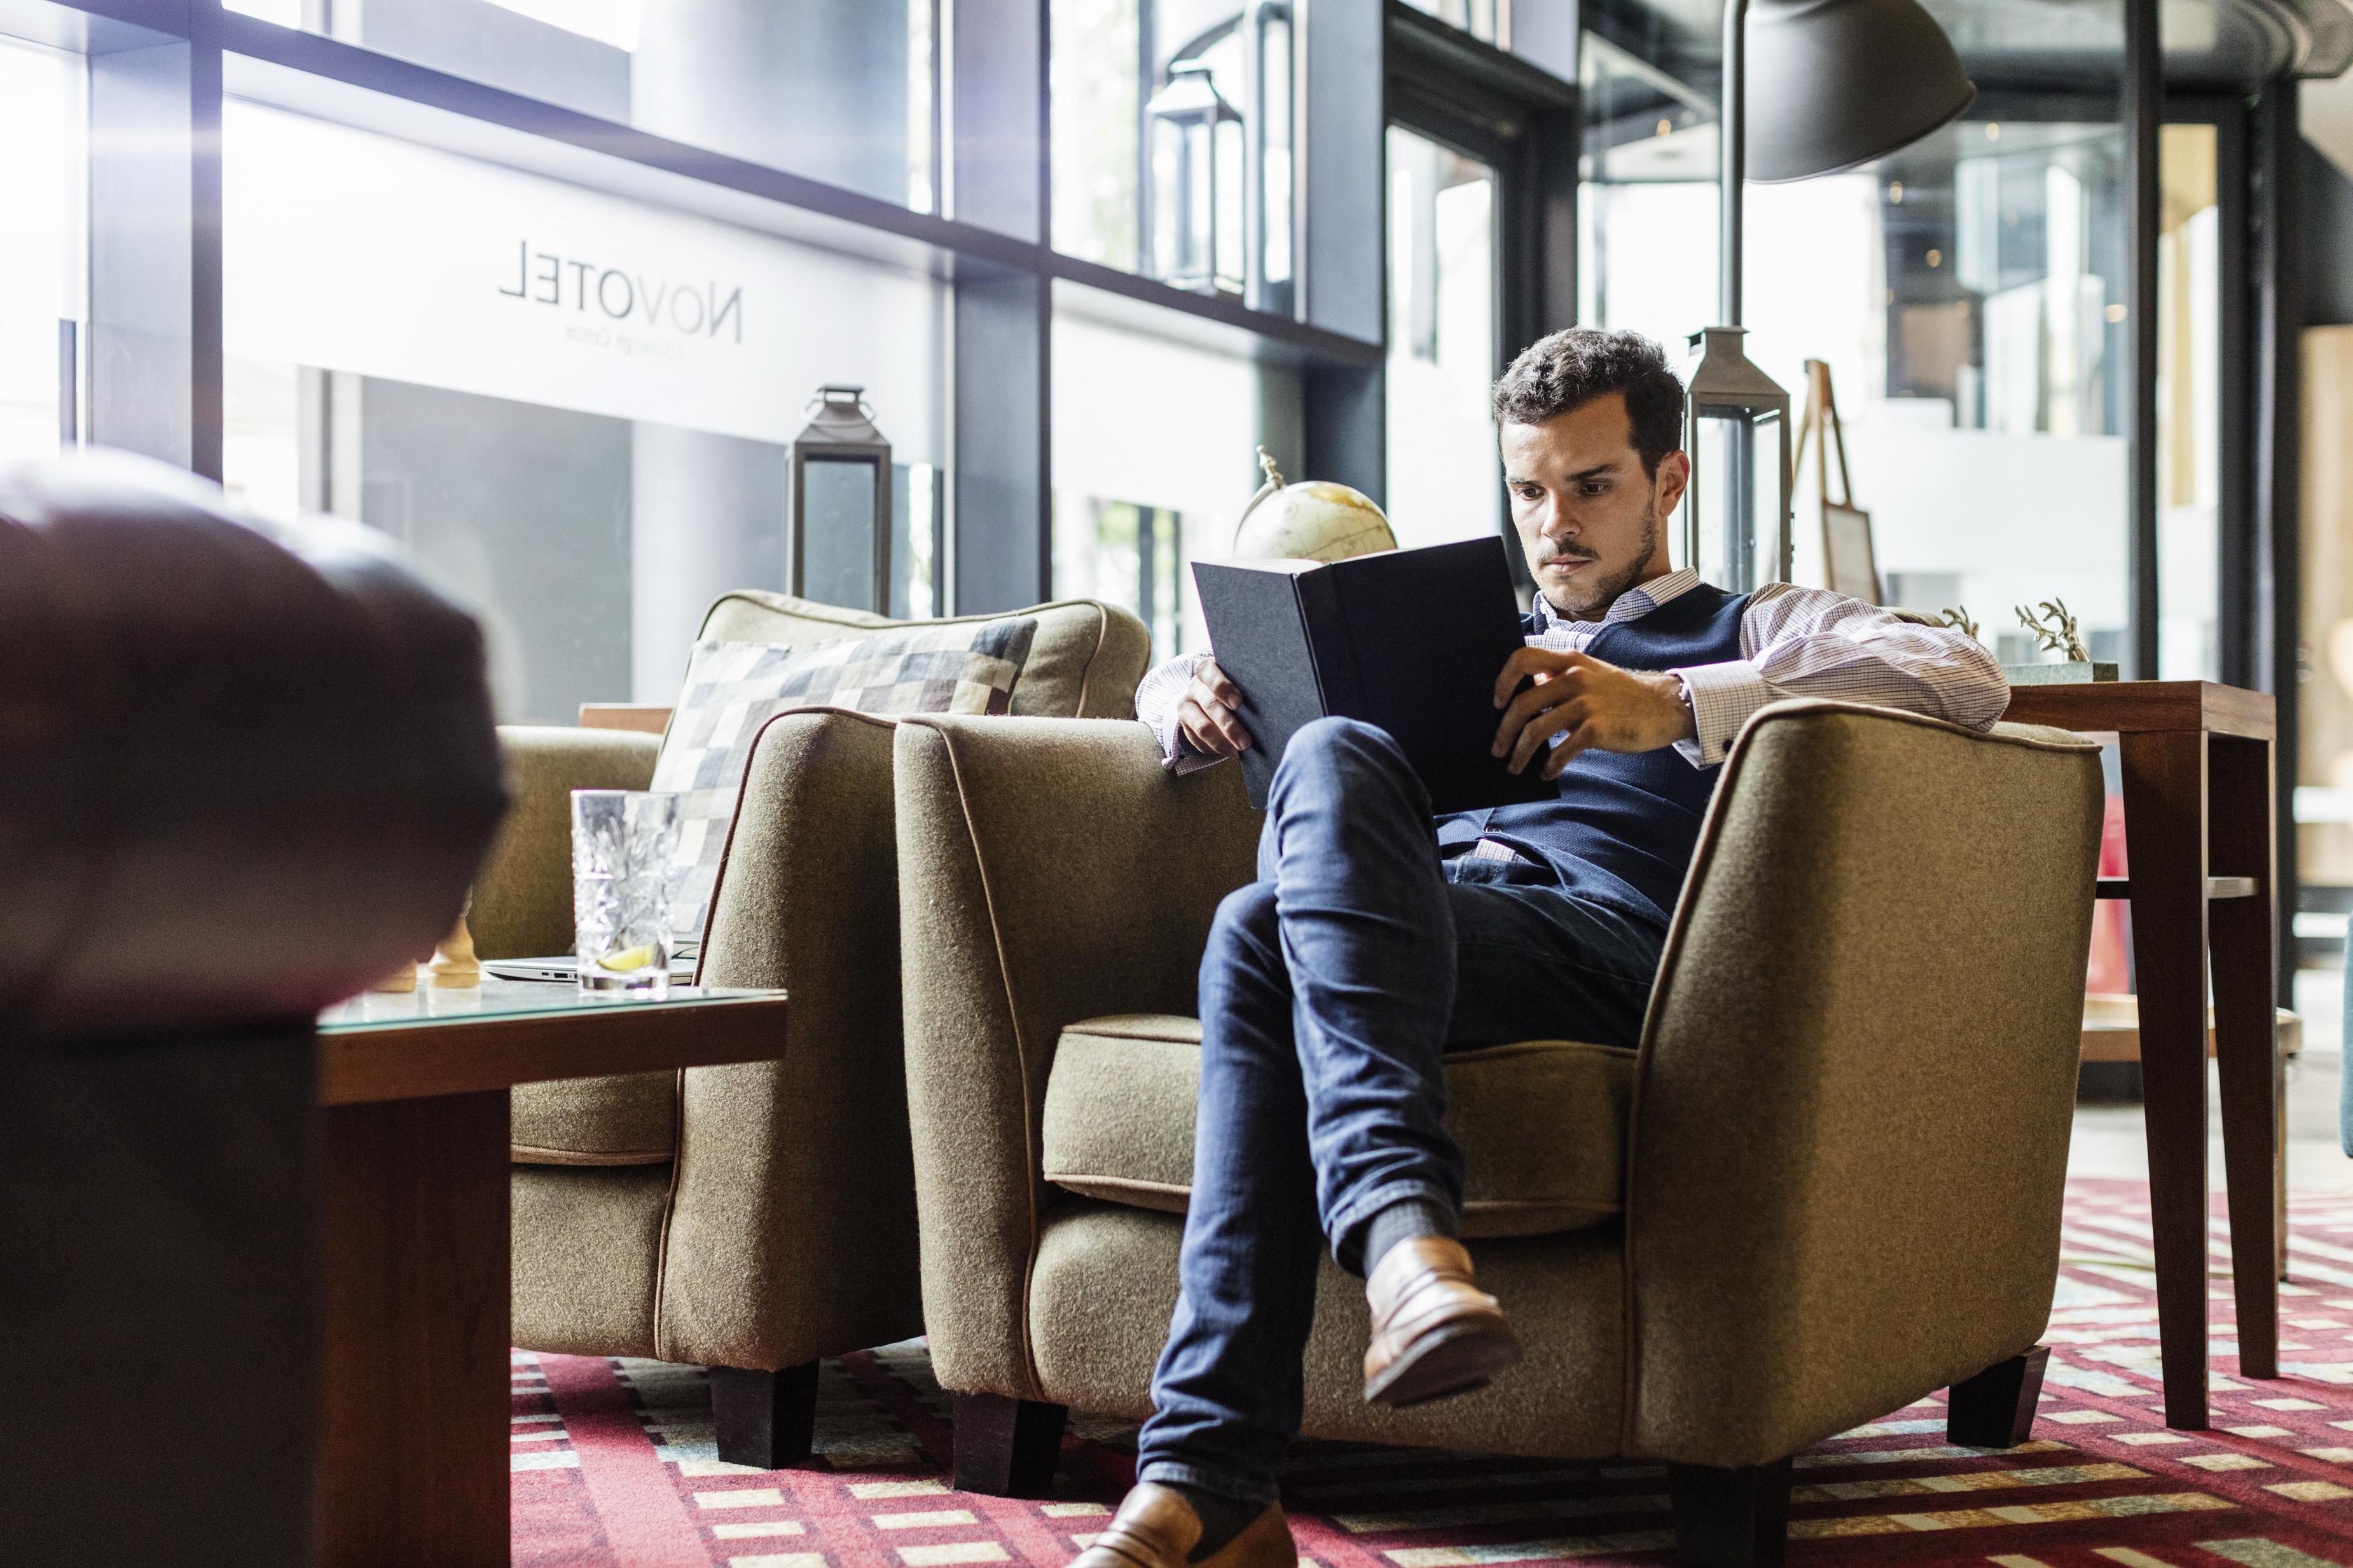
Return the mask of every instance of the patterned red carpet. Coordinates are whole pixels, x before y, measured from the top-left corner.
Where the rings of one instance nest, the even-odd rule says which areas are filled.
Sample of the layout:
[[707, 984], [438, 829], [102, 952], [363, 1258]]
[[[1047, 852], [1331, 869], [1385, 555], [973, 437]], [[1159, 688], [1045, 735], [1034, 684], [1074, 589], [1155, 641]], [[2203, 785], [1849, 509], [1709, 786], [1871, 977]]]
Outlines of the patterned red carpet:
[[[2296, 1205], [2279, 1382], [2236, 1378], [2227, 1278], [2214, 1277], [2214, 1430], [2168, 1433], [2158, 1413], [2145, 1188], [2090, 1181], [2071, 1187], [2064, 1271], [2047, 1342], [2055, 1349], [2032, 1444], [2002, 1453], [1945, 1447], [1941, 1404], [1930, 1400], [1841, 1436], [1798, 1459], [1791, 1564], [1996, 1565], [2000, 1568], [2298, 1568], [2353, 1564], [2353, 1200]], [[1077, 1416], [1055, 1500], [1015, 1501], [952, 1492], [945, 1480], [946, 1410], [920, 1343], [855, 1355], [826, 1366], [818, 1432], [821, 1464], [765, 1474], [714, 1460], [707, 1389], [697, 1368], [515, 1352], [513, 1562], [522, 1568], [913, 1568], [997, 1563], [1060, 1568], [1098, 1527], [1133, 1473], [1133, 1426]], [[1556, 1561], [1654, 1567], [1672, 1561], [1662, 1474], [1655, 1468], [1572, 1465], [1318, 1444], [1300, 1453], [1288, 1500], [1302, 1556], [1320, 1568], [1449, 1568]]]

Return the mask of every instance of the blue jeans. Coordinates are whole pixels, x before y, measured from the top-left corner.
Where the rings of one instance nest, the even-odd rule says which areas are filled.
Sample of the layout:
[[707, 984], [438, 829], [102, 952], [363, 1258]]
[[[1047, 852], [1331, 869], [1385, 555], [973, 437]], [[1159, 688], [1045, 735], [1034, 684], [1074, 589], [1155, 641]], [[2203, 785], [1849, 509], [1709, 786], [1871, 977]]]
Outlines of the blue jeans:
[[1463, 1156], [1444, 1128], [1443, 1052], [1542, 1037], [1630, 1045], [1638, 1038], [1664, 932], [1569, 896], [1547, 868], [1528, 862], [1439, 857], [1426, 791], [1388, 734], [1359, 721], [1326, 718], [1295, 733], [1273, 778], [1256, 880], [1220, 905], [1200, 969], [1201, 1066], [1193, 1184], [1180, 1259], [1181, 1296], [1153, 1384], [1155, 1412], [1139, 1438], [1139, 1478], [1185, 1483], [1249, 1502], [1273, 1499], [1285, 1450], [1298, 1429], [1319, 1251], [1327, 1237], [1342, 1265], [1356, 1269], [1366, 1221], [1388, 1205], [1412, 1198], [1460, 1212]]

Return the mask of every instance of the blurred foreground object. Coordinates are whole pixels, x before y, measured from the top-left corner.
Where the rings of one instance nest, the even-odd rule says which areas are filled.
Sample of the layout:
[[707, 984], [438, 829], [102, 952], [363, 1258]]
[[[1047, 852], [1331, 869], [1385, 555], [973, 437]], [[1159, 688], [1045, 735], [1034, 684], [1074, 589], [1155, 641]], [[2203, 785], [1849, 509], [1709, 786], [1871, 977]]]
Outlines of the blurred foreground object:
[[478, 626], [405, 567], [381, 536], [334, 520], [272, 526], [231, 516], [217, 489], [158, 463], [106, 453], [0, 471], [0, 1334], [67, 1369], [65, 1424], [11, 1422], [0, 1442], [0, 1510], [13, 1562], [89, 1562], [93, 1541], [121, 1560], [274, 1568], [310, 1561], [322, 1352], [314, 1014], [429, 949], [451, 926], [504, 805]]

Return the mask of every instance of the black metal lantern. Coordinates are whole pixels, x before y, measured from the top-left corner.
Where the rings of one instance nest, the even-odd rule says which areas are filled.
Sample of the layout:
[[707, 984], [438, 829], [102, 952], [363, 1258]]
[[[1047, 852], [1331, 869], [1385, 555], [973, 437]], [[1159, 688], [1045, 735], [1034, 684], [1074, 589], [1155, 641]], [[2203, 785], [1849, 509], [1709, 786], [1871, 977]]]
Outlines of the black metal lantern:
[[1145, 106], [1149, 137], [1151, 265], [1155, 277], [1176, 287], [1200, 292], [1241, 293], [1244, 282], [1244, 121], [1239, 111], [1218, 92], [1209, 66], [1190, 60], [1172, 67], [1168, 81]]
[[1709, 327], [1691, 335], [1690, 347], [1702, 356], [1688, 378], [1685, 444], [1693, 467], [1684, 501], [1685, 563], [1718, 585], [1735, 594], [1750, 592], [1759, 584], [1757, 549], [1760, 521], [1774, 542], [1770, 580], [1788, 581], [1792, 566], [1790, 397], [1787, 392], [1746, 357], [1740, 327]]
[[790, 518], [787, 540], [787, 589], [792, 595], [835, 605], [887, 614], [890, 601], [892, 468], [891, 444], [875, 426], [860, 386], [823, 385], [811, 405], [812, 421], [793, 441], [790, 451]]

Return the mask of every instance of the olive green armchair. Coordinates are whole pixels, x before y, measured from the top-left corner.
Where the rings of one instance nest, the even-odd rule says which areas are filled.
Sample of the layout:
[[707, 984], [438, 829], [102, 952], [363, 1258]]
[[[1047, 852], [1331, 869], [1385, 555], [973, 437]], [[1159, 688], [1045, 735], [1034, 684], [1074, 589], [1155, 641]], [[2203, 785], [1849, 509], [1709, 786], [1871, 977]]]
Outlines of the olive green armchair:
[[[721, 1458], [772, 1467], [808, 1452], [818, 1359], [921, 1333], [913, 1187], [902, 1075], [891, 719], [813, 708], [772, 720], [754, 744], [708, 923], [699, 976], [705, 984], [787, 988], [790, 1017], [773, 1062], [526, 1086], [512, 1092], [513, 1332], [518, 1344], [548, 1352], [652, 1357], [710, 1366]], [[659, 737], [618, 731], [512, 727], [501, 731], [515, 805], [474, 893], [470, 921], [479, 952], [488, 959], [566, 953], [573, 949], [568, 793], [575, 788], [647, 788]], [[1039, 623], [1010, 703], [1014, 715], [1127, 716], [1148, 654], [1145, 628], [1124, 609], [1071, 600], [1021, 611]], [[895, 622], [772, 594], [744, 592], [723, 596], [707, 615], [702, 637], [800, 644], [862, 634]]]
[[[1727, 762], [1673, 921], [1639, 1049], [1541, 1039], [1450, 1056], [1448, 1119], [1469, 1157], [1465, 1226], [1482, 1281], [1513, 1313], [1527, 1359], [1487, 1391], [1401, 1413], [1366, 1405], [1359, 1393], [1368, 1321], [1361, 1285], [1325, 1261], [1306, 1362], [1307, 1436], [1566, 1458], [1666, 1461], [1684, 1563], [1778, 1562], [1794, 1453], [1949, 1385], [1955, 1441], [2002, 1445], [2025, 1440], [2053, 1288], [2103, 794], [2096, 748], [2072, 734], [2001, 726], [1984, 736], [1934, 721], [1851, 705], [1803, 701], [1768, 707], [1746, 727]], [[1144, 726], [930, 717], [903, 721], [895, 737], [905, 1026], [925, 1321], [939, 1382], [955, 1395], [955, 1466], [960, 1487], [1033, 1494], [1050, 1477], [1065, 1406], [1141, 1419], [1174, 1302], [1198, 1076], [1197, 967], [1219, 899], [1251, 877], [1257, 824], [1234, 768], [1170, 776]]]

